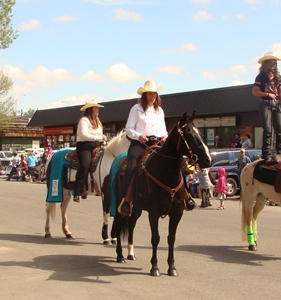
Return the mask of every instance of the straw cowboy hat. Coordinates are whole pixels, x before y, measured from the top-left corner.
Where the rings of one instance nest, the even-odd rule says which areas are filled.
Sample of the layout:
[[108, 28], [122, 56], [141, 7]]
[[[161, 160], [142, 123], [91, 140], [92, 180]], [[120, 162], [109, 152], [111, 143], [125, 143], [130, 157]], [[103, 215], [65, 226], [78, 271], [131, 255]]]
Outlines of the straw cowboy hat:
[[141, 95], [146, 92], [157, 92], [163, 90], [163, 87], [162, 86], [156, 87], [156, 85], [154, 81], [152, 80], [148, 80], [144, 83], [144, 87], [140, 87], [137, 91], [138, 94]]
[[80, 111], [84, 111], [88, 108], [93, 107], [104, 107], [104, 106], [99, 104], [94, 100], [90, 100], [85, 102], [87, 103], [81, 108], [80, 107]]
[[259, 63], [261, 63], [267, 60], [275, 60], [280, 61], [281, 59], [277, 57], [275, 52], [268, 52], [264, 53], [264, 56], [259, 59], [258, 62]]

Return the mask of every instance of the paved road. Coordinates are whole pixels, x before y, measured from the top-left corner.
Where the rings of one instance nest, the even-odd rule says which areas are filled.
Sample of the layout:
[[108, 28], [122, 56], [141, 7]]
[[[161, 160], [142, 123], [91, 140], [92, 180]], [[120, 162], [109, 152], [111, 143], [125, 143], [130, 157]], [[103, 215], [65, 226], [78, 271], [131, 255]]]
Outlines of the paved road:
[[178, 228], [175, 257], [179, 277], [173, 278], [167, 276], [167, 246], [166, 242], [167, 230], [167, 219], [161, 220], [160, 225], [159, 265], [162, 276], [157, 278], [149, 277], [151, 251], [149, 227], [145, 211], [137, 224], [135, 240], [136, 261], [118, 265], [115, 261], [115, 250], [113, 246], [102, 246], [101, 227], [102, 223], [101, 204], [99, 197], [91, 197], [78, 204], [71, 201], [68, 213], [70, 228], [74, 235], [75, 240], [67, 240], [62, 236], [59, 211], [55, 220], [52, 224], [53, 239], [44, 239], [46, 185], [42, 184], [12, 181], [8, 182], [4, 181], [4, 177], [0, 177], [1, 205], [0, 215], [0, 299], [109, 299], [244, 299], [280, 299], [281, 257], [280, 218], [280, 207], [266, 207], [259, 218], [259, 252], [248, 252], [246, 243], [242, 242], [240, 230], [240, 208], [238, 199], [228, 199], [225, 211], [217, 211], [218, 200], [212, 200], [213, 207], [205, 209], [198, 208], [191, 212], [186, 212]]

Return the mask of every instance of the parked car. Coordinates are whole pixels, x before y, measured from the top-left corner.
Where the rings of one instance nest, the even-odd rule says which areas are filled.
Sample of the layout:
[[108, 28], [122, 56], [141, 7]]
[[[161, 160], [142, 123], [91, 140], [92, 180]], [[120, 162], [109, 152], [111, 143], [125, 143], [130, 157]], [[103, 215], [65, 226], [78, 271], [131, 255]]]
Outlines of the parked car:
[[24, 150], [27, 154], [28, 157], [32, 151], [33, 152], [34, 152], [36, 157], [38, 158], [36, 159], [40, 159], [41, 157], [41, 160], [44, 152], [44, 148], [28, 148]]
[[11, 151], [0, 151], [0, 170], [2, 171], [6, 170], [4, 169], [11, 164], [11, 161], [13, 157], [13, 152]]
[[[228, 185], [227, 196], [231, 196], [235, 195], [240, 188], [240, 176], [237, 165], [237, 161], [240, 156], [240, 149], [234, 149], [233, 148], [229, 149], [213, 150], [211, 152], [213, 159], [212, 165], [210, 169], [211, 174], [217, 179], [217, 172], [219, 167], [223, 167], [226, 171], [227, 181]], [[256, 160], [261, 154], [261, 149], [256, 149], [252, 148], [250, 149], [246, 149], [246, 154], [250, 159], [252, 161]]]

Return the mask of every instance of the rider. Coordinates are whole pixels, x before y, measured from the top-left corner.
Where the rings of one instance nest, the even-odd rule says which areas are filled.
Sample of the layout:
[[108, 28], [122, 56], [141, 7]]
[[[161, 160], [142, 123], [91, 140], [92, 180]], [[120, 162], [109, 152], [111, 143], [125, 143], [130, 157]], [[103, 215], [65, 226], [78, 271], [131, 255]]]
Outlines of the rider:
[[130, 111], [125, 128], [127, 136], [131, 142], [128, 151], [126, 173], [123, 181], [122, 194], [122, 200], [120, 205], [118, 208], [118, 212], [123, 215], [126, 216], [131, 214], [131, 199], [125, 199], [125, 196], [135, 169], [142, 156], [143, 150], [152, 144], [151, 137], [155, 137], [163, 143], [167, 137], [167, 133], [163, 110], [161, 107], [161, 99], [157, 92], [163, 89], [162, 87], [156, 87], [154, 80], [148, 80], [144, 83], [144, 87], [140, 87], [137, 92], [141, 97], [138, 102], [138, 103], [133, 106]]
[[79, 166], [76, 175], [76, 177], [73, 200], [79, 203], [80, 201], [79, 195], [81, 194], [86, 179], [87, 173], [90, 167], [92, 158], [92, 151], [99, 146], [102, 140], [107, 140], [107, 137], [103, 133], [102, 125], [98, 117], [99, 113], [99, 108], [104, 106], [100, 105], [94, 100], [89, 100], [79, 111], [85, 111], [84, 116], [80, 120], [78, 124], [77, 133], [77, 144], [76, 148], [79, 161]]

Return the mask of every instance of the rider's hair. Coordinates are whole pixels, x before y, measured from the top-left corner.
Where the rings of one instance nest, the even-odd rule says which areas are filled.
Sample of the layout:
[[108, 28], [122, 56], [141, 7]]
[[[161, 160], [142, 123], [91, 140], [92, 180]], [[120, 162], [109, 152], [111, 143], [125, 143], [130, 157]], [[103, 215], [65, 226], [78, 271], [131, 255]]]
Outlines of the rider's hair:
[[[143, 93], [141, 97], [138, 101], [144, 110], [144, 112], [146, 112], [148, 108], [147, 99], [147, 92]], [[161, 107], [162, 100], [161, 99], [157, 92], [156, 94], [156, 99], [153, 105], [155, 110], [157, 111], [159, 107]]]

